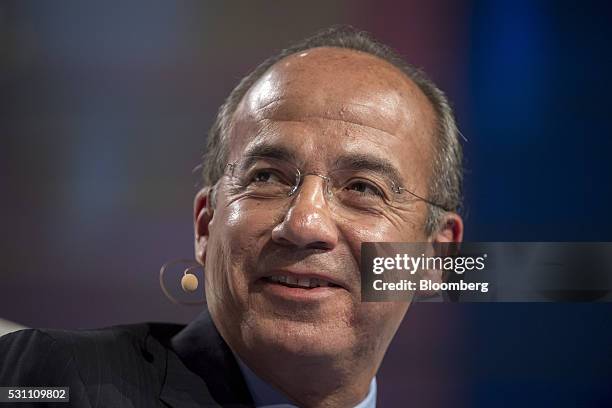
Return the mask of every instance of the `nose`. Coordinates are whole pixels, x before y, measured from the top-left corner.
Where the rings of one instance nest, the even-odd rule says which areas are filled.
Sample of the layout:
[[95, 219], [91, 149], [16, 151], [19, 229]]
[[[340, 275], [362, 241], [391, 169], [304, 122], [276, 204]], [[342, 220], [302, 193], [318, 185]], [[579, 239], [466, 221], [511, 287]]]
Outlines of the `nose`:
[[301, 248], [332, 249], [337, 245], [338, 239], [337, 227], [326, 201], [325, 192], [325, 180], [312, 174], [312, 177], [304, 177], [302, 184], [294, 196], [291, 205], [284, 218], [272, 231], [272, 238], [274, 242], [283, 245], [291, 245]]

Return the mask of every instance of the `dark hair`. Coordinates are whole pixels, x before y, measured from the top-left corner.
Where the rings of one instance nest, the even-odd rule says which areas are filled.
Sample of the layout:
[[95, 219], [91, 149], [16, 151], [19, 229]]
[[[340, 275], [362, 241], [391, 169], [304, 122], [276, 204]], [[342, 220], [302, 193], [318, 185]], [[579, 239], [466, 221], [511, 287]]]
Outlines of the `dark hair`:
[[435, 145], [436, 151], [432, 168], [433, 172], [429, 190], [429, 200], [440, 206], [428, 205], [429, 211], [425, 227], [426, 233], [431, 234], [438, 228], [438, 224], [444, 212], [443, 208], [455, 211], [460, 207], [463, 175], [462, 160], [462, 149], [453, 113], [445, 94], [421, 71], [405, 62], [400, 55], [389, 47], [378, 42], [369, 34], [349, 26], [335, 26], [321, 31], [310, 37], [292, 45], [264, 61], [240, 81], [220, 107], [215, 121], [208, 134], [202, 165], [203, 186], [212, 186], [222, 177], [227, 161], [228, 148], [227, 140], [234, 113], [244, 96], [255, 82], [259, 80], [268, 69], [281, 59], [296, 53], [319, 47], [338, 47], [368, 53], [390, 63], [399, 69], [416, 84], [429, 100], [437, 116]]

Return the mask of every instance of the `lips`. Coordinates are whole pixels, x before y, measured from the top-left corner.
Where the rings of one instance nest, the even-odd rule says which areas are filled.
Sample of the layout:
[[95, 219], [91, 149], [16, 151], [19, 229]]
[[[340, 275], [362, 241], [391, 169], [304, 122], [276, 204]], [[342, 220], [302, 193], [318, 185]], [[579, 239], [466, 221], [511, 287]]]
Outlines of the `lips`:
[[294, 266], [289, 268], [271, 268], [266, 271], [262, 271], [256, 279], [259, 282], [271, 287], [290, 289], [313, 293], [319, 291], [326, 290], [334, 292], [339, 289], [343, 289], [347, 291], [351, 292], [350, 288], [352, 284], [329, 273], [321, 271], [319, 268], [307, 268]]
[[298, 276], [291, 274], [277, 274], [279, 275], [274, 275], [264, 278], [268, 282], [279, 284], [285, 286], [298, 288], [309, 289], [321, 287], [336, 287], [340, 286], [327, 280], [322, 278], [314, 277], [310, 277]]
[[255, 291], [261, 294], [276, 307], [320, 307], [323, 303], [332, 302], [345, 302], [348, 296], [353, 296], [348, 283], [325, 272], [318, 272], [323, 269], [307, 268], [294, 266], [290, 268], [272, 268], [262, 273], [255, 280]]

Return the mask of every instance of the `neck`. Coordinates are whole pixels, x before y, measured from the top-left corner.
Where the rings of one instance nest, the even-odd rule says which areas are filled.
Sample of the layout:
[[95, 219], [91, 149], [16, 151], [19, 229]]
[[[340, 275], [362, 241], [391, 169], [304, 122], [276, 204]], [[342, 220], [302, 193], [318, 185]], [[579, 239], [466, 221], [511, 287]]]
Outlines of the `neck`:
[[286, 358], [278, 356], [271, 358], [258, 358], [245, 360], [248, 366], [261, 378], [281, 391], [290, 399], [300, 407], [316, 408], [323, 407], [349, 407], [357, 405], [367, 396], [374, 373], [378, 364], [370, 365], [366, 364], [362, 361], [358, 364], [347, 364], [348, 359], [336, 359], [313, 357], [292, 357]]

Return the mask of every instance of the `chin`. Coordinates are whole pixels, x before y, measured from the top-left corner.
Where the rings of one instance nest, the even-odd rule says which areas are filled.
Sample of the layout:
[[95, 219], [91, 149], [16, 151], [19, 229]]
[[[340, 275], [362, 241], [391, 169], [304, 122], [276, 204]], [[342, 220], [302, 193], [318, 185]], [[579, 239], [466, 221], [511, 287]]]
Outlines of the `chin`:
[[315, 322], [301, 319], [297, 320], [281, 316], [251, 316], [248, 323], [242, 329], [242, 337], [247, 347], [253, 350], [259, 350], [263, 353], [275, 353], [279, 355], [314, 358], [327, 358], [351, 352], [356, 340], [355, 334], [345, 321], [321, 321]]

